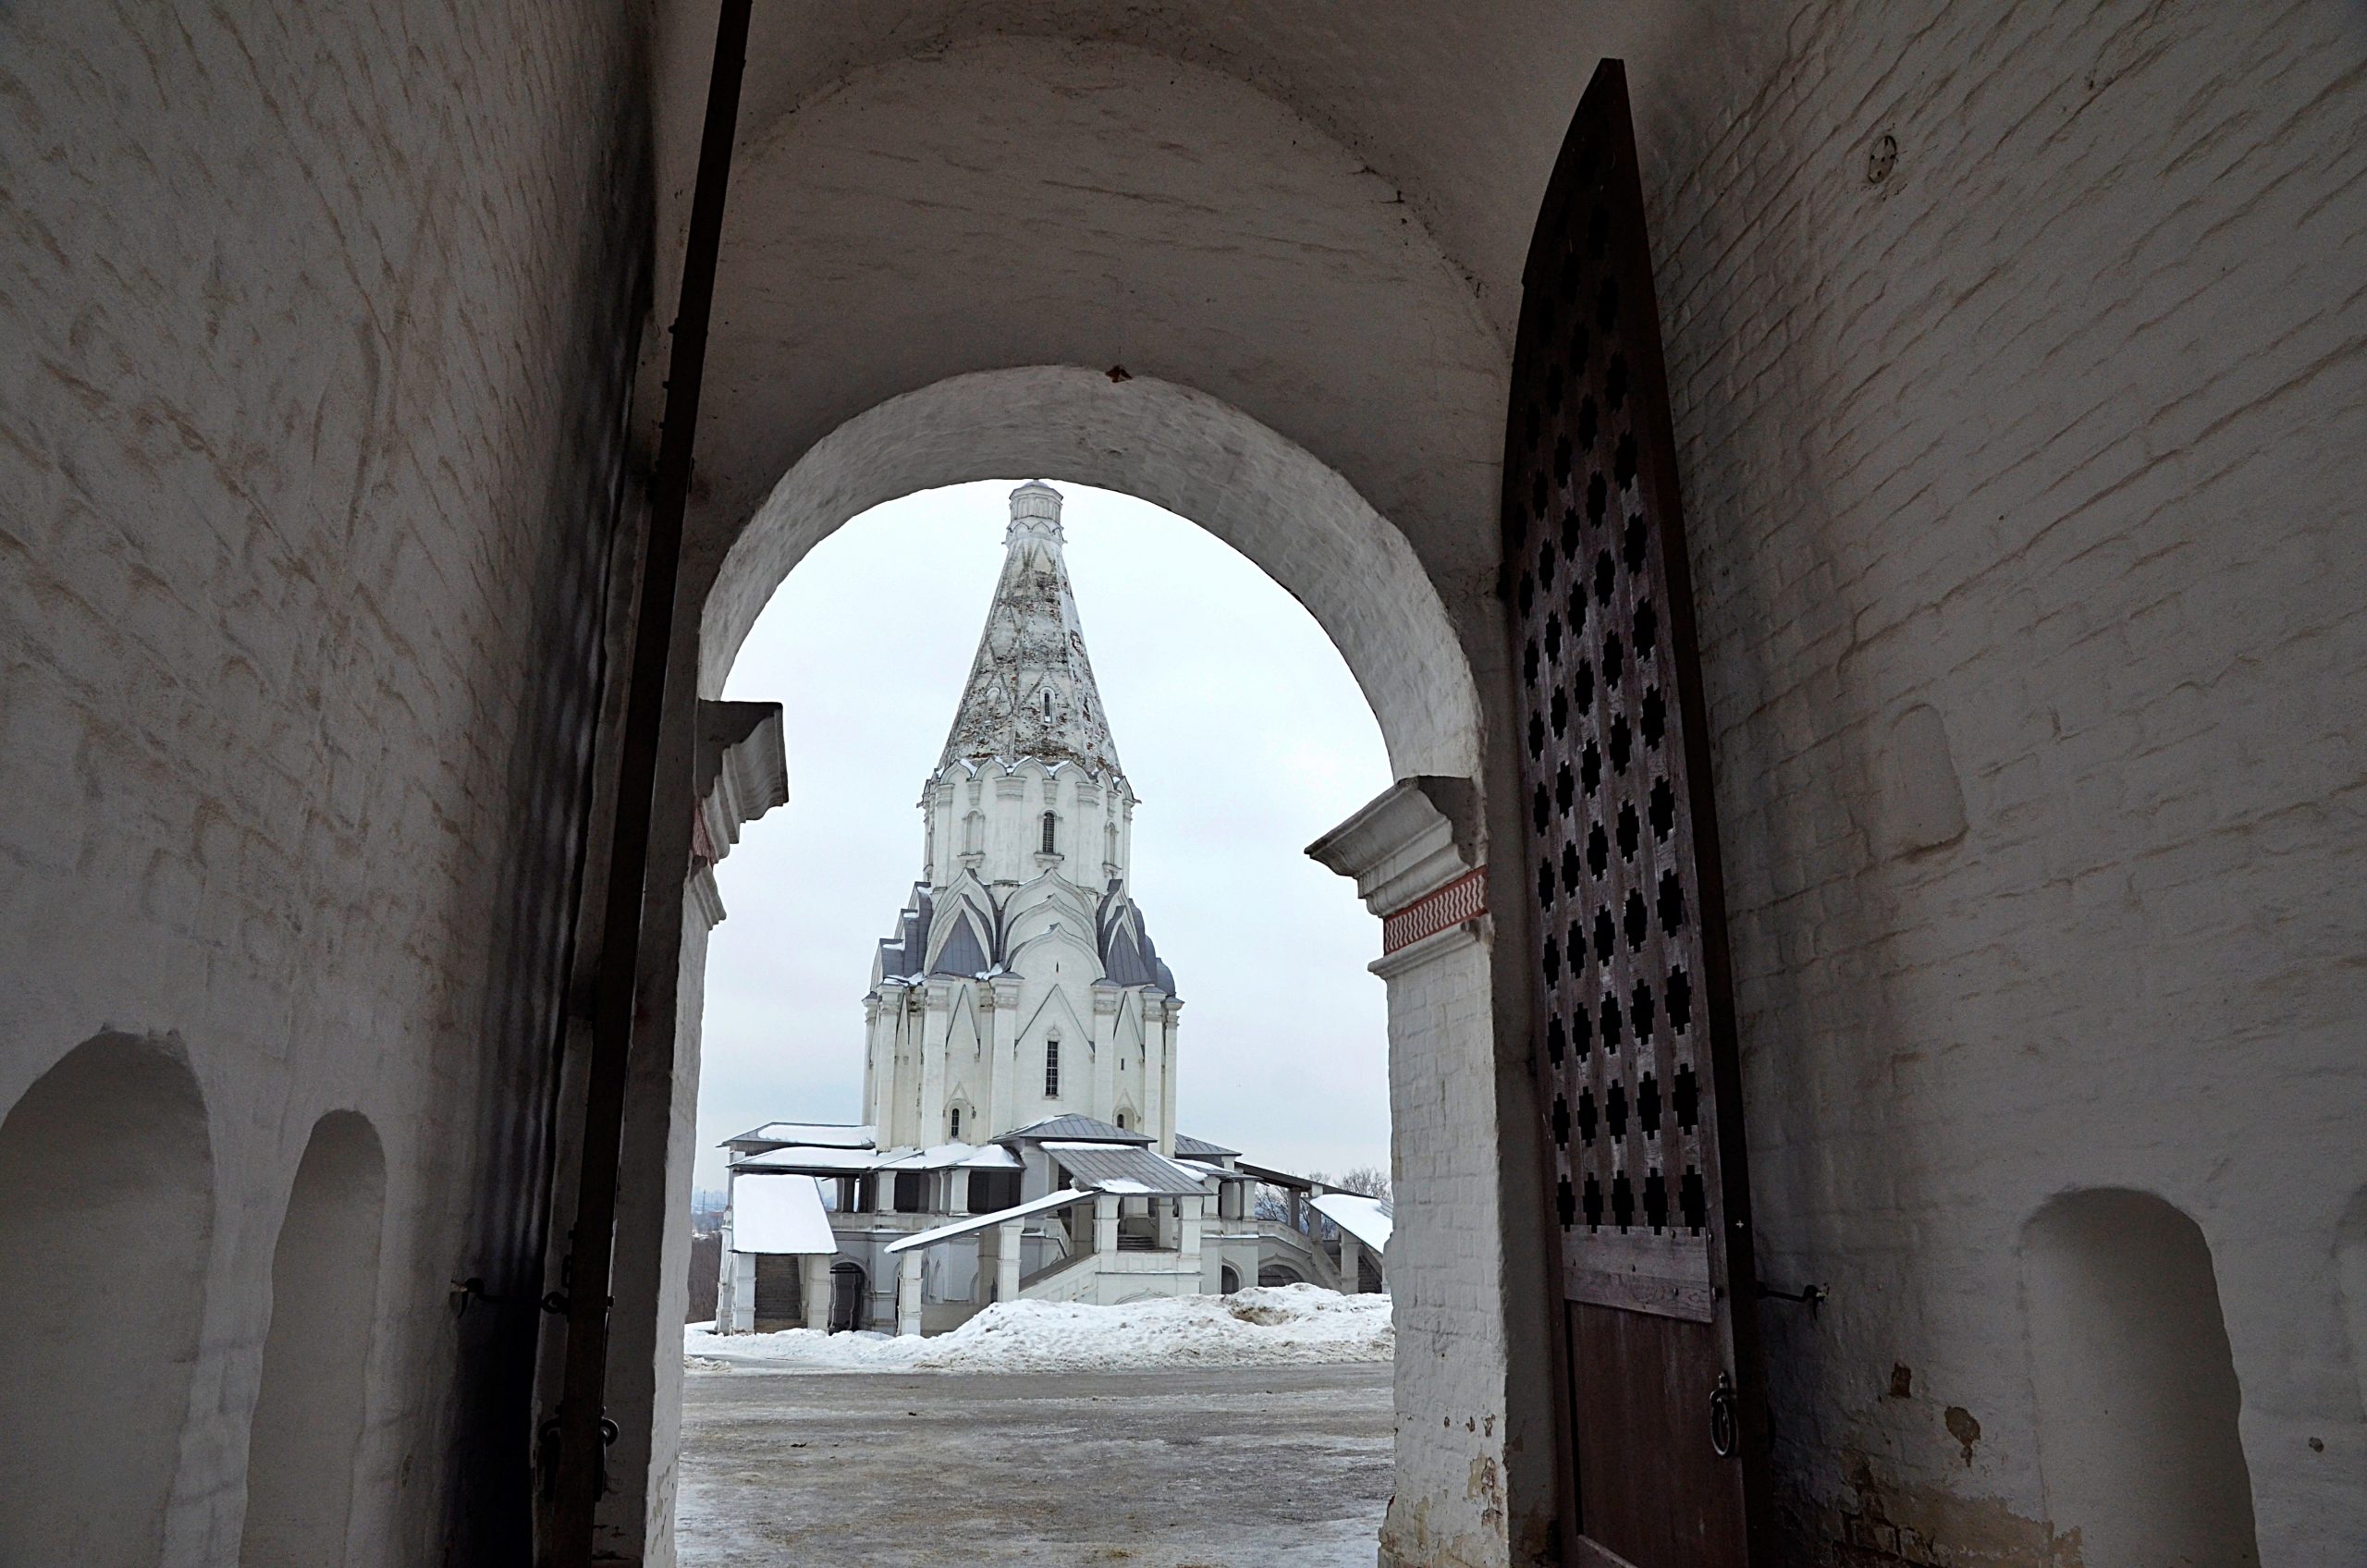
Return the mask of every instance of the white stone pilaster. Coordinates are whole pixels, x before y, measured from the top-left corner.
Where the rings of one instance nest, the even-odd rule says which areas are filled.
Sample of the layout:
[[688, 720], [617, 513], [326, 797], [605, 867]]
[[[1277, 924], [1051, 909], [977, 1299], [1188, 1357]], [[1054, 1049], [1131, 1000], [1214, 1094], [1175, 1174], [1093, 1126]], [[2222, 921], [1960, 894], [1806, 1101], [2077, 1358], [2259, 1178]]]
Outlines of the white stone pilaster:
[[717, 1325], [720, 1331], [731, 1333], [753, 1332], [754, 1311], [754, 1256], [749, 1254], [727, 1251], [723, 1256], [725, 1271], [730, 1282], [728, 1321]]
[[996, 1227], [997, 1238], [995, 1301], [1011, 1301], [1019, 1299], [1021, 1290], [1024, 1221], [1015, 1219], [1003, 1222]]
[[901, 1255], [895, 1286], [896, 1331], [899, 1336], [916, 1336], [921, 1333], [922, 1315], [922, 1255], [917, 1249]]
[[801, 1259], [801, 1278], [803, 1323], [808, 1329], [828, 1331], [831, 1304], [833, 1254], [813, 1254]]

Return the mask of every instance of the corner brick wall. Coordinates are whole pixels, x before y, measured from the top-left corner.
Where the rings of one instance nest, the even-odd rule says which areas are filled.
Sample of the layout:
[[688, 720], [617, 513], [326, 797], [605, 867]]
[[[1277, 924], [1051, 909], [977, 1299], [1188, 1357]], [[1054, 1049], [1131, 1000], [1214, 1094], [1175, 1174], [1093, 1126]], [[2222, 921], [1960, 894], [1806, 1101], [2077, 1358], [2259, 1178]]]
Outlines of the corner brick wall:
[[1385, 1568], [1481, 1568], [1528, 1561], [1550, 1526], [1550, 1513], [1529, 1506], [1516, 1514], [1508, 1452], [1515, 1413], [1507, 1378], [1527, 1378], [1536, 1367], [1507, 1341], [1505, 1274], [1523, 1261], [1506, 1255], [1503, 1194], [1488, 1130], [1501, 1119], [1490, 965], [1493, 932], [1482, 922], [1437, 935], [1380, 966], [1388, 979], [1393, 1182], [1398, 1191], [1420, 1196], [1404, 1207], [1391, 1249], [1390, 1277], [1397, 1337], [1394, 1440], [1396, 1486], [1380, 1537]]
[[455, 1322], [447, 1281], [478, 1273], [497, 1292], [538, 1291], [549, 1072], [595, 678], [601, 553], [623, 466], [624, 400], [647, 230], [645, 87], [633, 6], [413, 1], [359, 6], [84, 4], [0, 8], [0, 1110], [62, 1055], [105, 1027], [178, 1035], [205, 1090], [217, 1187], [204, 1325], [164, 1553], [175, 1564], [234, 1561], [277, 1223], [312, 1124], [337, 1107], [366, 1114], [386, 1150], [386, 1203], [376, 1322], [325, 1326], [370, 1347], [370, 1402], [351, 1529], [381, 1562], [523, 1562], [534, 1316], [480, 1305]]
[[2077, 1547], [2048, 1522], [2022, 1312], [2021, 1228], [2051, 1194], [2089, 1185], [2157, 1192], [2197, 1220], [2210, 1244], [2236, 1366], [2263, 1563], [2297, 1568], [2348, 1560], [2367, 1534], [2360, 1345], [2345, 1345], [2334, 1258], [2339, 1217], [2367, 1183], [2358, 888], [2367, 884], [2367, 595], [2358, 496], [2367, 493], [2367, 151], [2359, 13], [2337, 6], [2115, 4], [1803, 6], [1757, 82], [1662, 80], [1638, 105], [1713, 719], [1742, 1015], [1762, 1271], [1777, 1286], [1828, 1285], [1824, 1310], [1764, 1306], [1784, 1528], [1803, 1562], [2034, 1564], [2075, 1561]]

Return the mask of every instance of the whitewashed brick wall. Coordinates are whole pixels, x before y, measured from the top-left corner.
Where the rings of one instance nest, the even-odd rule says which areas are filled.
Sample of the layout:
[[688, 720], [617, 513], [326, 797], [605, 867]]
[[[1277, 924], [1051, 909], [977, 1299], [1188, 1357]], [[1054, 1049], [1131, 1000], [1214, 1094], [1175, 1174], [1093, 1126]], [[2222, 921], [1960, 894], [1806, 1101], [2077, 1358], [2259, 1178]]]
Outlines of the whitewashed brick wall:
[[1476, 1568], [1510, 1562], [1515, 1525], [1506, 1467], [1509, 1359], [1502, 1297], [1506, 1269], [1520, 1261], [1506, 1256], [1495, 1149], [1498, 1121], [1489, 941], [1481, 932], [1460, 927], [1427, 939], [1383, 966], [1389, 984], [1393, 1186], [1401, 1195], [1388, 1264], [1397, 1336], [1395, 1424], [1396, 1486], [1380, 1539], [1385, 1564]]
[[2358, 496], [2367, 491], [2367, 178], [2361, 32], [2354, 7], [2109, 5], [1801, 6], [1757, 83], [1715, 80], [1641, 106], [1659, 277], [1702, 612], [1741, 998], [1762, 1268], [1777, 1285], [1828, 1284], [1827, 1309], [1764, 1308], [1787, 1522], [1809, 1555], [1853, 1562], [2053, 1562], [2020, 1305], [2020, 1228], [2050, 1194], [2116, 1184], [2159, 1193], [2197, 1219], [2211, 1245], [2238, 1371], [2263, 1562], [2298, 1568], [2345, 1560], [2367, 1536], [2367, 1432], [2332, 1264], [2338, 1217], [2367, 1182], [2358, 889], [2367, 879], [2367, 582]]
[[[276, 1227], [307, 1133], [327, 1109], [362, 1110], [385, 1142], [387, 1210], [354, 1535], [383, 1563], [441, 1562], [456, 1537], [501, 1557], [522, 1522], [533, 1313], [478, 1306], [456, 1323], [448, 1281], [480, 1273], [497, 1290], [539, 1291], [540, 1150], [588, 694], [597, 552], [620, 461], [621, 396], [645, 178], [635, 137], [640, 76], [630, 9], [566, 4], [176, 6], [126, 2], [0, 8], [0, 1109], [66, 1051], [106, 1026], [179, 1035], [207, 1096], [217, 1189], [205, 1325], [165, 1551], [174, 1564], [234, 1561]], [[362, 1345], [370, 1324], [327, 1326]]]

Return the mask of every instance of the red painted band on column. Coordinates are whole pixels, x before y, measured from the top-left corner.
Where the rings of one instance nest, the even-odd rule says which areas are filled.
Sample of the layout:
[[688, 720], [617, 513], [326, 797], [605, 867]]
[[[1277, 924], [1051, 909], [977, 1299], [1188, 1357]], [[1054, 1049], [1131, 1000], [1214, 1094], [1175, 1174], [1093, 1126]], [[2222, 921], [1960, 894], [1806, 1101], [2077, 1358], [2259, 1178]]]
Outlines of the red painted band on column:
[[1487, 868], [1481, 865], [1383, 917], [1382, 938], [1384, 955], [1394, 952], [1438, 933], [1487, 913]]

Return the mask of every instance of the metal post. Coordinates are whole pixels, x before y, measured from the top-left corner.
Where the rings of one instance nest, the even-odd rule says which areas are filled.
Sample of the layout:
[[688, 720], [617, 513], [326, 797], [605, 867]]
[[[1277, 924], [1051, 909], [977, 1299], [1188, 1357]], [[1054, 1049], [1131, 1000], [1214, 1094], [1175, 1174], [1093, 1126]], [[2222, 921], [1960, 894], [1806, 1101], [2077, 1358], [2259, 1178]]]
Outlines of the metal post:
[[567, 1345], [558, 1425], [558, 1466], [544, 1561], [553, 1568], [591, 1568], [596, 1501], [602, 1490], [609, 1296], [625, 1092], [643, 929], [643, 914], [684, 519], [722, 220], [750, 18], [751, 0], [722, 0], [693, 194], [635, 622], [595, 1003], [567, 1313]]

